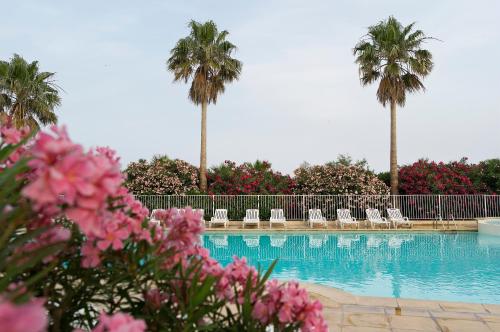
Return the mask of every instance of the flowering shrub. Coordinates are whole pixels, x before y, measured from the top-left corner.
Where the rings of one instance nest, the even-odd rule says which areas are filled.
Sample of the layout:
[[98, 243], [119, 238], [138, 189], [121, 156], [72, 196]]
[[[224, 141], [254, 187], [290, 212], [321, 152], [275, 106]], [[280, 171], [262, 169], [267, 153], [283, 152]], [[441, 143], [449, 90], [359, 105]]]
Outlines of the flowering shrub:
[[389, 188], [370, 171], [355, 165], [348, 166], [337, 163], [327, 163], [329, 164], [315, 166], [303, 165], [294, 171], [296, 184], [295, 191], [296, 194], [324, 195], [347, 194], [372, 195], [377, 195], [388, 194]]
[[203, 228], [200, 215], [188, 208], [183, 211], [171, 210], [161, 215], [162, 224], [150, 223], [147, 217], [148, 211], [124, 189], [118, 161], [113, 151], [103, 148], [87, 151], [70, 140], [64, 128], [54, 128], [48, 133], [40, 133], [30, 142], [26, 132], [17, 131], [6, 125], [0, 129], [2, 140], [0, 144], [0, 280], [0, 330], [29, 332], [54, 331], [135, 332], [150, 331], [242, 330], [263, 331], [270, 325], [279, 330], [323, 331], [327, 329], [322, 316], [320, 303], [309, 299], [307, 293], [292, 282], [283, 284], [267, 280], [271, 271], [262, 276], [243, 259], [237, 259], [223, 269], [198, 242]]
[[497, 159], [490, 159], [482, 161], [474, 167], [469, 175], [476, 187], [482, 189], [482, 192], [500, 194], [500, 159], [496, 158]]
[[224, 163], [216, 167], [211, 168], [208, 173], [208, 188], [209, 194], [241, 195], [248, 194], [289, 194], [293, 192], [294, 182], [288, 175], [283, 175], [279, 172], [273, 171], [269, 162], [265, 161], [257, 161], [254, 163], [245, 163], [238, 166], [233, 161], [225, 161]]
[[125, 184], [126, 188], [135, 194], [150, 195], [185, 194], [198, 191], [198, 172], [197, 168], [184, 161], [178, 159], [172, 160], [165, 156], [157, 156], [152, 159], [150, 163], [141, 158], [139, 161], [130, 163], [125, 171], [126, 175], [126, 179]]
[[451, 162], [446, 164], [442, 162], [437, 163], [426, 159], [421, 159], [411, 165], [401, 167], [399, 171], [400, 185], [401, 194], [472, 194], [489, 192], [482, 183], [474, 183], [469, 176], [478, 166], [468, 164], [465, 158], [460, 161]]

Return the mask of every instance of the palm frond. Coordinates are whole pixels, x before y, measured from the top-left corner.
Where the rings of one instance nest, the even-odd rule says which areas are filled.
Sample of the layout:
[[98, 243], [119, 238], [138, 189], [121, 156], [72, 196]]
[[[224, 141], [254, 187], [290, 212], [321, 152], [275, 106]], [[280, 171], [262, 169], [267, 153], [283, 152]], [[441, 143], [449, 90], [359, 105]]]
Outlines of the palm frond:
[[225, 30], [219, 32], [216, 25], [213, 21], [208, 21], [204, 23], [200, 23], [195, 21], [190, 21], [188, 25], [190, 32], [188, 37], [180, 39], [172, 50], [170, 57], [167, 61], [167, 69], [174, 74], [174, 81], [182, 80], [187, 83], [191, 79], [191, 84], [188, 96], [190, 100], [197, 104], [204, 102], [211, 103], [216, 103], [218, 95], [222, 94], [225, 90], [225, 84], [238, 79], [241, 73], [242, 63], [238, 60], [232, 57], [232, 53], [236, 50], [236, 46], [226, 39], [229, 33]]
[[387, 19], [369, 27], [368, 32], [354, 47], [353, 52], [359, 71], [360, 81], [363, 86], [379, 81], [379, 86], [377, 90], [377, 98], [384, 106], [392, 100], [403, 106], [406, 100], [406, 94], [426, 89], [421, 81], [433, 70], [432, 54], [427, 50], [422, 48], [423, 42], [429, 38], [420, 30], [415, 30], [415, 23], [404, 26], [392, 16]]
[[0, 108], [2, 108], [11, 115], [16, 126], [21, 126], [28, 125], [33, 128], [37, 128], [41, 125], [53, 124], [57, 122], [57, 117], [53, 110], [60, 105], [59, 87], [56, 84], [54, 79], [55, 73], [49, 72], [40, 72], [38, 62], [34, 61], [30, 63], [26, 62], [21, 56], [15, 53], [9, 62], [2, 61], [0, 64]]

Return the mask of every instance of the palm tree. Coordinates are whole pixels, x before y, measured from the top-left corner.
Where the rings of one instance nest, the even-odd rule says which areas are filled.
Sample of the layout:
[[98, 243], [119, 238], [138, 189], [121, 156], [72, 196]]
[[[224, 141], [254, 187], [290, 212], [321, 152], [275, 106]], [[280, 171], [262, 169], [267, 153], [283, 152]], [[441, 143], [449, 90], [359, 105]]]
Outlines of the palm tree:
[[207, 180], [206, 176], [207, 166], [206, 137], [207, 104], [216, 103], [218, 95], [225, 91], [225, 84], [238, 79], [241, 72], [242, 63], [230, 55], [237, 47], [225, 39], [229, 33], [225, 30], [219, 32], [216, 25], [213, 21], [202, 23], [191, 21], [188, 25], [191, 30], [189, 36], [180, 39], [171, 51], [171, 55], [167, 62], [168, 70], [174, 72], [174, 82], [183, 80], [186, 84], [191, 78], [191, 86], [189, 90], [189, 99], [197, 105], [201, 105], [201, 134], [200, 173], [200, 191], [205, 192], [207, 188]]
[[53, 110], [60, 105], [60, 98], [58, 93], [58, 89], [53, 79], [55, 73], [47, 72], [40, 72], [37, 60], [30, 63], [15, 53], [10, 62], [0, 61], [0, 113], [6, 113], [11, 116], [13, 122], [16, 127], [21, 127], [27, 125], [32, 129], [36, 129], [43, 125], [51, 124], [57, 122], [57, 117]]
[[391, 194], [398, 194], [398, 182], [396, 128], [396, 106], [405, 106], [406, 94], [426, 89], [421, 80], [431, 72], [433, 66], [432, 55], [428, 50], [421, 48], [424, 41], [431, 38], [426, 36], [421, 30], [414, 30], [414, 23], [403, 27], [393, 16], [388, 19], [368, 28], [368, 34], [362, 38], [354, 48], [353, 52], [356, 58], [355, 62], [359, 65], [359, 72], [361, 84], [365, 86], [378, 81], [377, 99], [383, 106], [390, 105], [391, 130], [390, 135], [390, 160]]

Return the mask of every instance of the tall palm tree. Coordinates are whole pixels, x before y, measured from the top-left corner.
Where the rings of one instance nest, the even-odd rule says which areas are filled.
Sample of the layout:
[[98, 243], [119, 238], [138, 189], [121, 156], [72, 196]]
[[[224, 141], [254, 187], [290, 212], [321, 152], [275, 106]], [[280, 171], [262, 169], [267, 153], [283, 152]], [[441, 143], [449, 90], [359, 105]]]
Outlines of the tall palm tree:
[[0, 112], [6, 113], [11, 116], [15, 126], [20, 127], [27, 125], [32, 129], [36, 129], [43, 125], [51, 124], [57, 122], [57, 117], [53, 110], [60, 105], [60, 100], [58, 88], [53, 79], [55, 74], [50, 72], [40, 72], [37, 60], [30, 63], [15, 53], [10, 62], [0, 61]]
[[355, 61], [359, 66], [360, 81], [363, 86], [379, 81], [377, 93], [377, 99], [384, 107], [389, 103], [391, 124], [390, 137], [390, 161], [391, 191], [393, 195], [398, 193], [398, 184], [396, 118], [396, 106], [405, 106], [406, 94], [426, 89], [421, 80], [431, 72], [433, 67], [432, 54], [427, 50], [422, 48], [423, 42], [429, 38], [420, 30], [414, 30], [414, 23], [404, 27], [393, 16], [388, 19], [368, 28], [368, 34], [361, 39], [353, 50]]
[[207, 110], [207, 104], [216, 103], [218, 95], [225, 91], [225, 84], [238, 79], [241, 72], [242, 63], [236, 59], [232, 57], [232, 53], [237, 47], [225, 39], [229, 34], [226, 30], [218, 32], [216, 24], [212, 21], [201, 23], [192, 20], [188, 25], [191, 30], [189, 36], [180, 39], [171, 51], [171, 55], [167, 62], [168, 70], [174, 72], [174, 82], [183, 80], [186, 84], [191, 78], [191, 86], [189, 90], [189, 99], [197, 105], [201, 105], [201, 134], [200, 173], [200, 190], [204, 193], [207, 189], [207, 180], [206, 176], [207, 166], [206, 138]]

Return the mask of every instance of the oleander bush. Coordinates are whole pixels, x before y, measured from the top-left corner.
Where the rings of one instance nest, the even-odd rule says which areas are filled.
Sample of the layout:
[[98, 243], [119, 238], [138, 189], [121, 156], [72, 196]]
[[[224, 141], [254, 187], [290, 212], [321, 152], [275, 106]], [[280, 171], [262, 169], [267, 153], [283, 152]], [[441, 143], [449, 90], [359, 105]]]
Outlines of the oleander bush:
[[[427, 159], [421, 159], [411, 165], [401, 167], [399, 171], [400, 187], [401, 194], [438, 194], [457, 195], [468, 194], [491, 193], [491, 189], [486, 184], [481, 181], [481, 166], [467, 163], [467, 158], [458, 161], [454, 161], [447, 163], [430, 161]], [[473, 181], [473, 174], [478, 174], [475, 181]]]
[[268, 279], [271, 269], [264, 274], [247, 264], [245, 259], [235, 257], [233, 262], [224, 267], [209, 256], [209, 252], [198, 243], [203, 230], [200, 215], [188, 208], [184, 211], [170, 210], [157, 214], [159, 224], [148, 220], [148, 211], [124, 187], [118, 159], [112, 150], [103, 148], [87, 151], [70, 140], [64, 128], [55, 127], [49, 132], [42, 132], [31, 138], [27, 130], [16, 130], [7, 122], [0, 127], [0, 318], [0, 331], [19, 332], [68, 331], [118, 332], [167, 331], [265, 331], [269, 326], [276, 331], [326, 331], [320, 303], [309, 298], [307, 292], [295, 282], [281, 283]]
[[473, 168], [469, 175], [470, 178], [477, 188], [484, 188], [491, 193], [500, 194], [500, 158], [490, 159], [482, 161]]
[[150, 162], [141, 159], [136, 162], [130, 162], [125, 171], [126, 177], [125, 185], [132, 193], [140, 195], [159, 195], [176, 194], [174, 195], [196, 193], [198, 190], [198, 171], [196, 167], [182, 160], [176, 159], [171, 159], [166, 156], [155, 156]]
[[271, 195], [278, 194], [292, 194], [295, 183], [288, 175], [284, 175], [279, 172], [272, 170], [272, 166], [268, 161], [257, 161], [253, 163], [245, 163], [238, 165], [231, 161], [226, 161], [220, 165], [211, 168], [208, 173], [208, 190], [209, 194], [239, 195], [255, 194]]
[[[208, 170], [208, 195], [276, 195], [299, 194], [312, 195], [335, 194], [386, 194], [390, 183], [390, 175], [387, 171], [375, 174], [365, 159], [354, 161], [347, 155], [339, 155], [338, 159], [320, 166], [303, 165], [296, 169], [292, 177], [273, 170], [270, 162], [257, 160], [253, 163], [244, 163], [239, 165], [229, 160]], [[421, 159], [413, 164], [401, 166], [399, 170], [399, 189], [401, 194], [500, 194], [500, 159], [490, 159], [473, 164], [464, 159], [445, 163]], [[157, 156], [150, 161], [142, 160], [130, 163], [125, 171], [126, 177], [125, 186], [136, 195], [199, 194], [198, 186], [198, 172], [196, 167], [178, 159], [172, 160], [165, 156]], [[234, 217], [239, 218], [244, 216], [244, 209], [240, 209]], [[234, 206], [237, 211], [237, 201]]]
[[294, 190], [295, 194], [314, 195], [340, 195], [345, 194], [368, 195], [384, 195], [389, 193], [389, 189], [387, 185], [378, 178], [374, 173], [367, 169], [356, 165], [346, 165], [339, 163], [334, 162], [323, 165], [312, 165], [304, 164], [294, 171], [294, 179], [296, 183]]

